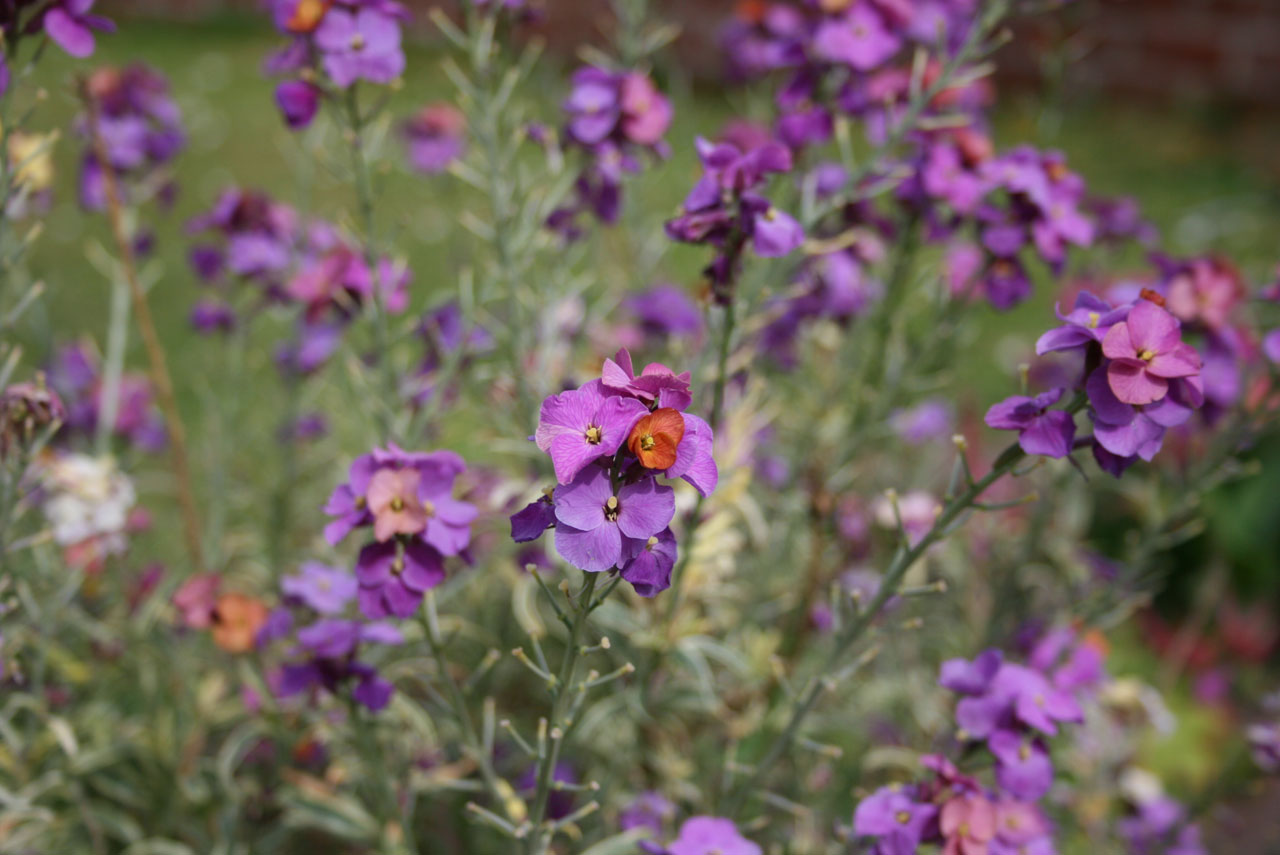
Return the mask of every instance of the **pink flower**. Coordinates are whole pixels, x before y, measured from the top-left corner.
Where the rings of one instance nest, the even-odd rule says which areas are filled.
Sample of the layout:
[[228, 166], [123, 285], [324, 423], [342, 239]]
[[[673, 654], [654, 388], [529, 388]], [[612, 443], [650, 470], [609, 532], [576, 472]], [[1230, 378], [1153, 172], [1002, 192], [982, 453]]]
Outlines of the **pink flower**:
[[1136, 405], [1150, 404], [1163, 399], [1167, 393], [1170, 379], [1194, 376], [1200, 374], [1201, 360], [1195, 349], [1181, 340], [1180, 323], [1171, 313], [1146, 300], [1139, 300], [1125, 321], [1115, 324], [1107, 333], [1102, 342], [1103, 354], [1112, 360], [1107, 369], [1109, 387], [1121, 402]]
[[428, 515], [417, 495], [421, 476], [416, 469], [384, 469], [377, 470], [370, 483], [367, 494], [368, 507], [373, 515], [375, 536], [379, 542], [385, 542], [397, 534], [417, 534], [426, 528]]
[[984, 797], [976, 795], [953, 798], [943, 805], [940, 816], [940, 829], [946, 841], [943, 850], [943, 855], [987, 855], [989, 843], [996, 834], [996, 812], [991, 803]]

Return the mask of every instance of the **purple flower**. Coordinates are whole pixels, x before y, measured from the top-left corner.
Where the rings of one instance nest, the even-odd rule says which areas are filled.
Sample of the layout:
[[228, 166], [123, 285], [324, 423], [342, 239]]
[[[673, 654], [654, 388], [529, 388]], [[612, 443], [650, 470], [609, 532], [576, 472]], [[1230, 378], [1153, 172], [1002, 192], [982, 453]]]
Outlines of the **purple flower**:
[[1053, 769], [1048, 751], [1040, 739], [1007, 730], [998, 730], [988, 738], [988, 745], [997, 762], [995, 772], [997, 784], [1006, 794], [1023, 801], [1035, 801], [1047, 794], [1053, 783]]
[[302, 564], [298, 575], [284, 577], [281, 581], [281, 589], [285, 595], [302, 603], [320, 614], [331, 615], [340, 613], [357, 594], [358, 582], [351, 573], [316, 562], [307, 562]]
[[953, 412], [949, 403], [941, 399], [928, 399], [909, 409], [895, 411], [890, 417], [890, 423], [894, 431], [903, 442], [912, 445], [919, 445], [948, 436], [953, 428]]
[[359, 586], [357, 594], [361, 611], [368, 617], [375, 619], [393, 616], [403, 618], [412, 616], [422, 601], [423, 593], [441, 583], [445, 577], [443, 558], [435, 548], [417, 539], [403, 542], [370, 543], [359, 552], [355, 571]]
[[1064, 316], [1055, 306], [1055, 312], [1064, 325], [1044, 333], [1036, 343], [1036, 354], [1041, 355], [1051, 352], [1082, 348], [1093, 342], [1100, 344], [1111, 327], [1125, 319], [1130, 311], [1130, 306], [1112, 307], [1105, 301], [1086, 291], [1078, 295], [1073, 309]]
[[1107, 369], [1107, 379], [1113, 393], [1121, 402], [1138, 405], [1151, 404], [1165, 397], [1171, 379], [1195, 376], [1200, 373], [1201, 360], [1194, 348], [1182, 342], [1180, 324], [1174, 316], [1148, 300], [1139, 300], [1125, 320], [1112, 326], [1101, 343], [1103, 352], [1111, 361]]
[[280, 82], [275, 91], [275, 99], [288, 128], [292, 130], [301, 130], [309, 127], [319, 109], [320, 88], [310, 82], [299, 80]]
[[353, 12], [338, 8], [331, 9], [324, 17], [314, 34], [315, 43], [322, 52], [324, 69], [335, 84], [344, 89], [360, 79], [387, 85], [401, 75], [405, 66], [405, 57], [401, 47], [401, 30], [396, 19], [382, 10], [367, 5]]
[[938, 810], [935, 805], [915, 799], [913, 787], [889, 786], [880, 788], [860, 802], [856, 807], [853, 820], [853, 832], [860, 836], [884, 838], [889, 836], [904, 837], [911, 843], [911, 852], [924, 836], [926, 828], [936, 821]]
[[655, 835], [662, 834], [665, 825], [675, 817], [676, 806], [669, 800], [657, 792], [647, 792], [639, 795], [626, 807], [620, 812], [619, 825], [623, 832], [635, 828], [647, 828]]
[[582, 471], [571, 484], [556, 490], [555, 511], [557, 519], [555, 542], [557, 550], [566, 561], [582, 570], [595, 573], [619, 566], [624, 556], [623, 537], [644, 542], [666, 529], [674, 516], [674, 492], [670, 487], [660, 486], [651, 478], [623, 485], [615, 492], [607, 473], [598, 467], [591, 467]]
[[630, 295], [624, 299], [623, 305], [636, 317], [646, 334], [656, 337], [700, 336], [703, 325], [702, 316], [695, 303], [677, 286], [665, 283], [657, 285], [645, 292]]
[[999, 649], [991, 648], [978, 655], [972, 662], [962, 659], [952, 659], [943, 663], [940, 671], [939, 686], [968, 696], [986, 693], [1003, 663], [1003, 655]]
[[441, 173], [464, 154], [466, 144], [464, 115], [455, 107], [447, 103], [427, 104], [403, 125], [403, 133], [408, 149], [409, 160], [412, 167], [427, 174]]
[[1072, 449], [1075, 433], [1075, 425], [1071, 414], [1065, 411], [1048, 409], [1062, 397], [1064, 389], [1056, 388], [1033, 398], [1025, 396], [1013, 396], [991, 407], [985, 417], [986, 424], [994, 429], [1019, 431], [1019, 445], [1028, 454], [1059, 458], [1067, 456]]
[[542, 404], [539, 423], [534, 439], [540, 449], [551, 455], [557, 479], [562, 484], [568, 484], [593, 460], [614, 455], [625, 441], [632, 426], [649, 411], [642, 402], [633, 398], [606, 396], [601, 381], [591, 381], [580, 388], [549, 397]]
[[620, 574], [635, 590], [641, 597], [652, 597], [670, 587], [671, 575], [678, 556], [676, 539], [669, 527], [645, 540], [623, 539], [624, 564], [620, 566]]
[[676, 462], [663, 473], [669, 478], [681, 478], [694, 487], [704, 497], [713, 492], [718, 483], [718, 467], [713, 455], [714, 437], [712, 428], [705, 420], [688, 413], [683, 413], [685, 432], [677, 448]]
[[518, 543], [532, 542], [540, 538], [545, 531], [555, 525], [556, 519], [554, 506], [550, 493], [531, 503], [510, 517], [512, 540]]
[[43, 23], [46, 34], [67, 53], [78, 58], [86, 58], [94, 52], [95, 46], [94, 32], [115, 33], [116, 27], [113, 22], [101, 16], [89, 14], [95, 0], [62, 0], [46, 12]]
[[682, 823], [678, 837], [667, 846], [668, 855], [761, 855], [763, 849], [741, 835], [732, 820], [707, 816], [694, 816]]
[[832, 62], [845, 64], [858, 71], [870, 71], [880, 66], [892, 57], [901, 46], [900, 39], [887, 29], [877, 8], [868, 3], [859, 2], [847, 12], [837, 17], [824, 20], [813, 37], [812, 49], [818, 58]]
[[236, 320], [234, 310], [226, 304], [212, 300], [200, 300], [193, 306], [190, 316], [191, 325], [199, 332], [205, 334], [216, 332], [227, 332], [234, 328]]
[[1262, 771], [1268, 774], [1275, 774], [1280, 773], [1280, 723], [1250, 725], [1246, 730], [1246, 736], [1254, 761]]
[[589, 66], [578, 70], [573, 74], [571, 94], [563, 106], [569, 117], [567, 128], [570, 139], [582, 145], [593, 146], [603, 141], [613, 130], [621, 114], [617, 78], [603, 69]]

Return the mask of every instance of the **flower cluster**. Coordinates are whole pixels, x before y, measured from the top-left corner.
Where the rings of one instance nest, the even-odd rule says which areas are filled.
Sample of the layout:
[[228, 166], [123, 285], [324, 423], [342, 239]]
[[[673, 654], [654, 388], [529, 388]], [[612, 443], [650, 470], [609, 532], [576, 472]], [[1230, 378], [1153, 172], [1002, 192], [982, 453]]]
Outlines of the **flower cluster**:
[[326, 540], [336, 545], [355, 529], [372, 527], [374, 538], [359, 551], [355, 572], [359, 584], [357, 597], [361, 611], [370, 619], [411, 616], [421, 603], [424, 592], [442, 582], [445, 576], [444, 558], [461, 554], [470, 542], [470, 525], [477, 515], [476, 507], [453, 497], [454, 481], [467, 467], [459, 456], [449, 451], [407, 452], [391, 444], [387, 449], [378, 448], [356, 459], [350, 466], [348, 481], [335, 489], [323, 510], [334, 518], [325, 529]]
[[548, 397], [542, 404], [535, 442], [552, 460], [558, 484], [511, 518], [513, 540], [522, 543], [535, 541], [549, 528], [555, 528], [555, 547], [563, 559], [586, 572], [618, 571], [641, 595], [652, 596], [668, 587], [678, 548], [669, 525], [676, 509], [673, 489], [658, 483], [658, 477], [685, 480], [706, 497], [718, 482], [711, 425], [686, 411], [692, 402], [688, 373], [677, 374], [662, 364], [648, 364], [637, 376], [629, 353], [625, 349], [604, 363], [602, 377], [573, 390]]
[[307, 127], [315, 117], [322, 97], [334, 95], [360, 81], [387, 85], [399, 78], [405, 67], [401, 26], [409, 17], [406, 8], [393, 0], [271, 0], [270, 6], [276, 29], [291, 40], [287, 45], [268, 59], [268, 72], [292, 76], [277, 86], [276, 101], [288, 126], [296, 130]]
[[[1199, 352], [1182, 340], [1181, 322], [1163, 307], [1165, 300], [1157, 292], [1145, 291], [1135, 300], [1115, 306], [1087, 292], [1080, 294], [1071, 313], [1058, 315], [1065, 324], [1042, 335], [1036, 345], [1037, 353], [1074, 352], [1084, 357], [1078, 388], [1084, 392], [1094, 429], [1091, 446], [1099, 466], [1117, 477], [1138, 458], [1150, 461], [1160, 449], [1167, 430], [1187, 421], [1205, 401]], [[1063, 392], [1058, 389], [1033, 398], [1012, 398], [991, 409], [986, 420], [993, 428], [1018, 430], [1023, 448], [1030, 453], [1061, 457], [1073, 447], [1074, 422], [1047, 409]]]
[[616, 223], [620, 212], [623, 174], [639, 172], [642, 168], [641, 154], [648, 152], [664, 158], [669, 150], [663, 138], [671, 123], [672, 111], [670, 101], [660, 93], [648, 76], [638, 71], [614, 72], [594, 66], [586, 66], [574, 73], [571, 83], [572, 90], [563, 107], [567, 115], [564, 136], [569, 146], [583, 151], [588, 159], [575, 184], [575, 196], [571, 204], [555, 211], [549, 217], [547, 225], [570, 240], [582, 235], [577, 217], [584, 212], [593, 213], [601, 222], [611, 225]]
[[755, 253], [762, 257], [779, 257], [787, 255], [799, 247], [805, 237], [800, 223], [788, 214], [776, 208], [760, 192], [769, 175], [790, 172], [793, 158], [787, 148], [774, 141], [767, 141], [745, 152], [730, 142], [714, 143], [699, 137], [696, 143], [704, 174], [685, 199], [679, 215], [666, 223], [667, 236], [676, 241], [695, 244], [709, 244], [719, 251], [705, 272], [718, 300], [731, 300], [729, 287], [736, 277], [742, 250], [749, 240]]
[[211, 209], [188, 222], [188, 232], [213, 236], [191, 248], [189, 260], [198, 277], [216, 296], [200, 300], [193, 309], [192, 322], [201, 332], [226, 331], [236, 323], [231, 283], [249, 285], [257, 305], [286, 304], [300, 311], [295, 339], [281, 345], [276, 356], [277, 365], [288, 375], [308, 375], [319, 369], [337, 349], [346, 326], [376, 294], [389, 312], [401, 312], [407, 307], [410, 270], [386, 257], [372, 270], [362, 252], [329, 223], [322, 220], [302, 221], [292, 208], [255, 191], [232, 188], [223, 192]]
[[932, 754], [921, 759], [932, 774], [927, 780], [912, 785], [883, 787], [860, 802], [854, 816], [854, 834], [875, 839], [876, 855], [908, 855], [924, 843], [939, 843], [945, 853], [1007, 855], [1054, 852], [1049, 823], [1037, 802], [1049, 792], [1055, 776], [1047, 740], [1058, 733], [1060, 724], [1081, 722], [1083, 714], [1079, 699], [1103, 680], [1102, 655], [1091, 642], [1076, 643], [1073, 632], [1059, 631], [1046, 634], [1035, 647], [1026, 665], [1006, 661], [998, 649], [987, 650], [972, 661], [950, 660], [941, 666], [940, 685], [963, 696], [955, 711], [960, 738], [970, 752], [984, 747], [994, 762], [992, 787], [961, 771], [947, 759]]
[[[62, 347], [56, 353], [47, 373], [49, 384], [65, 403], [66, 435], [92, 437], [96, 432], [105, 404], [103, 396], [107, 391], [96, 355], [85, 345], [73, 344]], [[116, 411], [112, 434], [147, 452], [159, 451], [167, 444], [167, 434], [163, 420], [153, 402], [154, 398], [150, 380], [142, 373], [124, 373], [119, 379], [115, 403]]]
[[[291, 642], [284, 654], [287, 661], [272, 677], [272, 688], [278, 697], [312, 696], [321, 690], [337, 695], [349, 690], [351, 698], [373, 711], [381, 710], [389, 703], [393, 690], [392, 684], [379, 676], [375, 667], [360, 658], [363, 645], [398, 645], [404, 641], [400, 630], [386, 621], [369, 621], [358, 615], [350, 618], [343, 616], [357, 599], [360, 586], [357, 578], [348, 571], [313, 562], [302, 564], [298, 573], [281, 579], [284, 605], [272, 612], [257, 636], [259, 646], [286, 639]], [[297, 625], [304, 620], [310, 620], [306, 626]]]
[[1008, 309], [1025, 299], [1032, 291], [1025, 258], [1030, 252], [1057, 273], [1064, 268], [1069, 246], [1088, 247], [1094, 242], [1094, 221], [1081, 209], [1084, 199], [1084, 185], [1080, 177], [1067, 169], [1063, 156], [1057, 152], [1042, 152], [1025, 145], [995, 157], [950, 142], [938, 141], [929, 146], [922, 157], [917, 181], [904, 187], [901, 193], [922, 209], [934, 228], [953, 235], [963, 226], [971, 224], [979, 245], [958, 243], [952, 250], [951, 265], [961, 267], [952, 274], [953, 289], [962, 292], [979, 289], [996, 309]]
[[[172, 203], [176, 189], [163, 170], [186, 144], [180, 111], [170, 95], [168, 83], [160, 73], [138, 62], [122, 69], [108, 67], [96, 69], [88, 78], [88, 95], [93, 101], [97, 134], [106, 168], [111, 170], [121, 195], [154, 196], [164, 206]], [[92, 140], [94, 129], [88, 116], [78, 120], [79, 133], [89, 142], [81, 162], [80, 202], [88, 210], [102, 210], [106, 204], [102, 162]]]

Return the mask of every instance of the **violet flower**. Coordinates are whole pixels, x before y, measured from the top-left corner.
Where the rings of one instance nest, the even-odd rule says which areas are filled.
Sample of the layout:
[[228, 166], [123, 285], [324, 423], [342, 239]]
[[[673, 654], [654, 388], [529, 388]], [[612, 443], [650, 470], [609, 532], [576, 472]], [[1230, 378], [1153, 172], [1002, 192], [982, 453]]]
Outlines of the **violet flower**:
[[352, 11], [341, 8], [332, 8], [327, 12], [314, 33], [315, 44], [322, 53], [323, 68], [335, 85], [343, 89], [360, 80], [383, 84], [391, 83], [402, 74], [405, 66], [405, 58], [401, 45], [400, 25], [392, 15], [373, 6], [366, 5]]
[[89, 13], [96, 0], [60, 0], [45, 12], [43, 23], [45, 34], [72, 57], [85, 58], [94, 53], [95, 45], [94, 32], [113, 33], [117, 30], [114, 22], [104, 17]]
[[1170, 380], [1198, 375], [1201, 367], [1200, 357], [1193, 347], [1181, 341], [1181, 329], [1178, 320], [1168, 312], [1148, 300], [1139, 300], [1124, 320], [1111, 327], [1102, 342], [1103, 353], [1111, 360], [1107, 369], [1107, 379], [1112, 391], [1121, 402], [1138, 405], [1150, 404], [1165, 398]]
[[555, 501], [556, 524], [555, 539], [557, 551], [574, 566], [589, 572], [605, 571], [618, 566], [623, 559], [623, 537], [644, 542], [666, 529], [675, 513], [674, 492], [670, 487], [659, 486], [651, 478], [623, 485], [615, 491], [606, 472], [598, 467], [590, 467], [581, 472], [571, 484], [558, 489]]
[[547, 398], [542, 404], [538, 427], [534, 437], [538, 447], [552, 456], [557, 479], [562, 484], [568, 484], [592, 461], [615, 454], [626, 439], [636, 421], [646, 414], [647, 409], [640, 400], [622, 397], [607, 397], [601, 381], [593, 381], [580, 388]]
[[1076, 427], [1072, 415], [1064, 410], [1049, 410], [1062, 397], [1064, 389], [1057, 388], [1033, 397], [1013, 396], [991, 407], [985, 417], [986, 424], [994, 429], [1019, 431], [1019, 446], [1028, 454], [1059, 458], [1067, 456], [1072, 451]]

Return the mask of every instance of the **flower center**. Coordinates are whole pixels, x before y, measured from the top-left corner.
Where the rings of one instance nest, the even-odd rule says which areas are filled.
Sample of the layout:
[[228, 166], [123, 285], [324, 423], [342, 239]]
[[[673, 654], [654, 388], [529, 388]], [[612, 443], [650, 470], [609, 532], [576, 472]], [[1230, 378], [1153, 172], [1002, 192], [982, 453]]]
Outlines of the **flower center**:
[[1142, 350], [1137, 354], [1138, 358], [1144, 361], [1149, 362], [1153, 359], [1156, 354], [1153, 350], [1148, 348]]
[[1096, 312], [1090, 312], [1088, 315], [1088, 327], [1091, 329], [1096, 329], [1100, 321], [1100, 314]]
[[366, 44], [366, 42], [364, 35], [357, 32], [350, 37], [349, 46], [352, 51], [362, 51]]
[[423, 511], [425, 517], [432, 517], [434, 514], [434, 505], [429, 501], [423, 501], [421, 504]]
[[962, 823], [958, 829], [958, 836], [964, 838], [970, 836], [970, 827], [968, 823]]
[[602, 441], [602, 431], [600, 427], [591, 424], [586, 430], [584, 435], [586, 440], [589, 444], [596, 445], [600, 444]]
[[367, 499], [364, 495], [360, 495], [355, 498], [354, 503], [356, 510], [364, 510], [367, 505]]
[[908, 824], [911, 818], [909, 811], [901, 810], [895, 814], [895, 818], [898, 823], [904, 825]]
[[391, 499], [389, 506], [392, 511], [397, 513], [403, 511], [405, 507], [405, 503], [402, 497], [396, 496]]
[[1025, 762], [1030, 756], [1030, 746], [1024, 743], [1019, 748], [1019, 758]]
[[646, 451], [652, 450], [656, 445], [656, 440], [652, 434], [647, 434], [642, 436], [640, 442], [640, 447]]
[[766, 221], [772, 222], [776, 219], [778, 214], [777, 209], [771, 206], [765, 212], [763, 216]]
[[1043, 708], [1046, 704], [1046, 698], [1041, 694], [1036, 694], [1033, 699], [1034, 703], [1039, 707]]
[[658, 538], [655, 536], [650, 536], [647, 541], [645, 547], [646, 551], [651, 551], [658, 543]]
[[400, 575], [403, 571], [405, 567], [404, 559], [402, 555], [398, 555], [393, 561], [390, 567], [391, 572], [395, 575]]
[[619, 501], [616, 496], [610, 496], [605, 505], [605, 519], [611, 522], [616, 522], [620, 509]]

